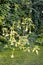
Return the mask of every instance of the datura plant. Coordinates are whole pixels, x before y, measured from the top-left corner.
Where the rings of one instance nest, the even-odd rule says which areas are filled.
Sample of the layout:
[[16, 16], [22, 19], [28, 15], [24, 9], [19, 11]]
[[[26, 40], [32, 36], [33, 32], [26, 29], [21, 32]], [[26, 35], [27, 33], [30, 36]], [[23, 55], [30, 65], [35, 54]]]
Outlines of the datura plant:
[[[35, 13], [37, 11], [33, 8], [32, 4], [33, 6], [33, 2], [32, 1], [34, 0], [0, 0], [0, 46], [1, 50], [0, 48], [1, 51], [4, 47], [4, 49], [8, 49], [8, 48], [12, 50], [11, 58], [14, 58], [14, 52], [16, 48], [20, 50], [23, 50], [25, 52], [30, 52], [28, 53], [33, 52], [31, 53], [35, 52], [38, 56], [38, 51], [40, 50], [39, 47], [34, 43], [39, 43], [37, 42], [41, 43], [42, 42], [43, 44], [43, 37], [42, 40], [40, 36], [40, 38], [36, 38], [38, 37], [36, 31], [36, 29], [37, 27], [37, 32], [38, 30], [37, 26], [36, 28], [37, 21], [38, 20], [35, 20], [36, 22], [33, 22], [32, 16], [34, 15], [32, 13], [34, 9]], [[35, 24], [33, 23], [36, 23]]]
[[[38, 52], [40, 49], [37, 45], [35, 47], [33, 43], [32, 44], [30, 43], [30, 39], [28, 39], [28, 35], [27, 34], [23, 35], [22, 36], [18, 34], [17, 31], [14, 30], [14, 23], [13, 26], [10, 27], [10, 31], [9, 32], [7, 28], [2, 28], [3, 34], [2, 35], [3, 35], [3, 37], [5, 37], [9, 41], [8, 44], [5, 44], [3, 48], [6, 49], [6, 48], [9, 48], [12, 49], [12, 54], [11, 54], [11, 58], [14, 58], [14, 50], [17, 48], [17, 49], [19, 49], [19, 50], [23, 50], [24, 52], [29, 52], [30, 53], [30, 52], [35, 52], [38, 55]], [[29, 38], [31, 37], [32, 40], [32, 37], [33, 37], [32, 31], [31, 33], [29, 33]], [[31, 19], [28, 20], [31, 21]], [[19, 27], [17, 26], [17, 28]], [[33, 24], [30, 24], [33, 25]], [[24, 30], [25, 31], [26, 29]], [[29, 26], [30, 26], [30, 25]], [[33, 44], [33, 45], [32, 45]]]

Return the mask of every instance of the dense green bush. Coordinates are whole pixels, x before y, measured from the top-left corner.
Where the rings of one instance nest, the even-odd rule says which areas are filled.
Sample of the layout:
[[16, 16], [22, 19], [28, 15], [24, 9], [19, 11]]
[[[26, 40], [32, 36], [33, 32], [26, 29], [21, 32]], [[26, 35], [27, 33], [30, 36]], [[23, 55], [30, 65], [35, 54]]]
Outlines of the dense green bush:
[[[43, 36], [39, 37], [37, 35], [35, 31], [35, 29], [37, 27], [38, 23], [37, 23], [37, 25], [36, 24], [35, 25], [32, 18], [33, 15], [32, 15], [32, 12], [34, 10], [36, 12], [36, 10], [33, 7], [32, 5], [33, 5], [32, 0], [0, 0], [0, 44], [4, 44], [5, 43], [5, 45], [4, 45], [5, 47], [2, 48], [6, 48], [6, 47], [12, 48], [12, 49], [16, 47], [18, 47], [19, 49], [23, 49], [24, 51], [26, 50], [27, 51], [30, 52], [31, 48], [33, 48], [35, 43], [37, 42], [38, 43], [42, 44], [43, 43], [43, 40], [42, 39], [43, 39]], [[38, 48], [37, 46], [35, 46], [35, 50], [34, 51], [37, 50], [36, 48]], [[39, 29], [37, 28], [37, 30]], [[38, 53], [38, 51], [36, 51]], [[37, 2], [36, 3], [37, 4]], [[12, 48], [12, 47], [14, 47]], [[38, 31], [37, 31], [38, 32]], [[41, 40], [40, 40], [41, 39]], [[7, 44], [7, 45], [6, 45]]]

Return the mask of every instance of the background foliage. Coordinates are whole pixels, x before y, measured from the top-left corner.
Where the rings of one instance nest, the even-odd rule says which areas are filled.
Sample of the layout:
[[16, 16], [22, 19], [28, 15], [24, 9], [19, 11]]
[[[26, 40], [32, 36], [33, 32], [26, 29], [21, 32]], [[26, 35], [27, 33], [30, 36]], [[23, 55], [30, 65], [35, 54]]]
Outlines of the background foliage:
[[[37, 5], [37, 1], [35, 2], [31, 1], [33, 0], [0, 0], [0, 48], [3, 48], [1, 49], [5, 48], [4, 49], [9, 48], [13, 50], [13, 52], [15, 48], [17, 48], [21, 49], [25, 51], [29, 51], [27, 52], [33, 51], [34, 52], [35, 50], [38, 55], [38, 50], [40, 50], [38, 46], [36, 45], [40, 44], [38, 45], [43, 45], [43, 31], [40, 32], [40, 28], [41, 29], [43, 30], [43, 26], [42, 28], [40, 22], [42, 21], [38, 22], [39, 16], [39, 11], [37, 9], [38, 9], [36, 5], [34, 4], [36, 3]], [[36, 13], [36, 12], [38, 12], [37, 16]], [[35, 17], [34, 14], [33, 13], [35, 13]], [[35, 8], [36, 7], [36, 10]]]

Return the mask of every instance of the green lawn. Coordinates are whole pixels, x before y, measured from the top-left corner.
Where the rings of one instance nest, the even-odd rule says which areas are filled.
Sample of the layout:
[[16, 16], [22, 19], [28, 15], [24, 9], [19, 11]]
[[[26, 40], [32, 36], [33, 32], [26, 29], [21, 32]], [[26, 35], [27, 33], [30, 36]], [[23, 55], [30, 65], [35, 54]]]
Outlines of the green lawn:
[[34, 53], [29, 53], [21, 51], [16, 49], [14, 52], [14, 58], [12, 60], [11, 57], [10, 58], [11, 54], [12, 51], [8, 49], [4, 51], [0, 52], [0, 65], [43, 65], [43, 46], [40, 47], [39, 55], [37, 55]]

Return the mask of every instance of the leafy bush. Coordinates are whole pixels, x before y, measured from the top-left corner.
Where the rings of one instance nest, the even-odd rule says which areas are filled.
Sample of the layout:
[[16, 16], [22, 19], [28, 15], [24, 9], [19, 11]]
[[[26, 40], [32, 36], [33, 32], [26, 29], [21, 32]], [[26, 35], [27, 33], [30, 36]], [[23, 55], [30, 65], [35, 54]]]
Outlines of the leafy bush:
[[[1, 26], [0, 33], [0, 44], [4, 44], [5, 42], [5, 47], [3, 48], [6, 48], [8, 44], [8, 47], [12, 49], [16, 47], [20, 48], [18, 49], [23, 49], [25, 52], [25, 50], [29, 52], [30, 52], [31, 48], [33, 48], [35, 43], [37, 42], [38, 43], [42, 44], [43, 43], [43, 39], [42, 41], [43, 37], [41, 34], [39, 37], [39, 39], [36, 33], [35, 32], [36, 25], [37, 23], [37, 27], [38, 25], [37, 21], [36, 23], [35, 25], [32, 19], [32, 13], [33, 9], [36, 13], [36, 11], [32, 6], [33, 4], [31, 0], [5, 0], [7, 1], [3, 0], [0, 0], [0, 28]], [[37, 3], [37, 2], [36, 1], [36, 3]], [[36, 16], [36, 18], [37, 18], [37, 17]], [[38, 30], [38, 29], [37, 28], [37, 30]], [[36, 32], [37, 32], [37, 31], [36, 30]], [[6, 44], [7, 44], [7, 45], [6, 46]], [[36, 46], [36, 48], [37, 48], [37, 47]], [[37, 52], [37, 51], [36, 50], [36, 52]]]

